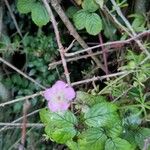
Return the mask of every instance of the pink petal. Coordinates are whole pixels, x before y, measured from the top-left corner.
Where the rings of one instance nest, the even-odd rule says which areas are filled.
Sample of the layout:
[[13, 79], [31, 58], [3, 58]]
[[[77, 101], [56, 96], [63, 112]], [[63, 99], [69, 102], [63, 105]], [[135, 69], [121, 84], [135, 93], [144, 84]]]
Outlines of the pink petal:
[[64, 82], [60, 80], [56, 82], [52, 87], [52, 88], [56, 90], [56, 92], [64, 89], [65, 87], [66, 89], [67, 84]]
[[66, 102], [57, 103], [49, 101], [48, 103], [48, 107], [52, 112], [65, 111], [69, 108], [70, 104]]
[[63, 90], [63, 91], [65, 95], [65, 98], [68, 100], [73, 100], [75, 98], [76, 94], [74, 90], [71, 86], [67, 87]]
[[53, 96], [53, 92], [52, 88], [48, 88], [50, 89], [46, 89], [44, 92], [44, 96], [46, 100], [51, 100]]

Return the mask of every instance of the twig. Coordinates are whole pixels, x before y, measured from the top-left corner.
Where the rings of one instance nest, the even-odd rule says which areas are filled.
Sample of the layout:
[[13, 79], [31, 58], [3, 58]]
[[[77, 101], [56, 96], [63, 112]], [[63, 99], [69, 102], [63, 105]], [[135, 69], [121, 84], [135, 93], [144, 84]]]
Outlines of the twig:
[[[11, 126], [15, 127], [20, 126], [21, 129], [21, 126], [24, 124], [22, 123], [10, 123], [0, 122], [0, 126], [2, 126], [13, 127]], [[45, 126], [41, 123], [26, 123], [26, 126], [29, 127], [43, 127]]]
[[144, 140], [144, 146], [142, 150], [148, 150], [148, 148], [150, 145], [150, 137], [148, 137], [148, 138]]
[[40, 91], [40, 92], [30, 95], [16, 99], [2, 103], [1, 102], [0, 107], [3, 107], [7, 105], [12, 104], [17, 102], [26, 100], [32, 98], [34, 98], [35, 97], [43, 94], [43, 91]]
[[70, 83], [70, 78], [68, 70], [67, 65], [65, 58], [65, 50], [61, 42], [59, 32], [57, 25], [57, 23], [54, 16], [52, 11], [47, 1], [48, 0], [42, 0], [49, 15], [51, 19], [51, 20], [54, 30], [57, 42], [59, 48], [60, 54], [62, 61], [63, 66], [65, 75], [66, 77], [67, 83], [70, 84], [71, 82]]
[[75, 82], [74, 82], [70, 85], [75, 86], [76, 85], [88, 83], [94, 81], [106, 79], [112, 77], [114, 77], [127, 74], [127, 72], [126, 71], [122, 71], [122, 72], [115, 73], [107, 75], [94, 77], [89, 79], [79, 81]]
[[1, 57], [0, 58], [1, 63], [2, 62], [17, 72], [32, 82], [36, 84], [43, 89], [46, 89], [46, 87], [45, 87], [30, 77], [20, 70], [5, 60]]
[[[40, 109], [39, 109], [37, 110], [36, 110], [26, 115], [28, 117], [33, 115], [39, 112]], [[10, 123], [12, 124], [22, 120], [23, 118], [23, 116], [17, 119]], [[8, 125], [6, 125], [0, 129], [0, 133], [1, 132], [6, 129], [7, 129]]]
[[19, 150], [24, 150], [26, 138], [26, 129], [27, 117], [27, 113], [30, 107], [30, 104], [28, 100], [27, 99], [23, 106], [23, 115], [22, 128], [21, 141], [21, 147], [20, 145]]
[[148, 31], [145, 31], [141, 33], [140, 33], [137, 35], [126, 40], [119, 41], [121, 40], [117, 41], [109, 42], [102, 44], [101, 44], [87, 48], [76, 52], [70, 53], [66, 53], [66, 56], [69, 57], [77, 55], [91, 50], [91, 49], [95, 49], [103, 46], [109, 46], [114, 47], [114, 46], [119, 44], [122, 45], [129, 43], [132, 41], [134, 41], [134, 40], [139, 38], [145, 35], [150, 34], [150, 30], [146, 30]]
[[23, 36], [20, 30], [15, 17], [13, 13], [7, 0], [4, 0], [7, 7], [10, 13], [12, 19], [17, 30], [17, 31], [21, 38], [23, 38]]
[[[107, 61], [107, 48], [104, 48], [102, 45], [101, 49], [102, 47], [103, 56], [104, 64], [106, 72], [106, 75], [110, 74], [109, 73]], [[99, 34], [99, 38], [100, 44], [103, 44], [103, 40], [100, 32]]]
[[[89, 57], [98, 55], [104, 53], [101, 51], [96, 52], [91, 54], [87, 54], [80, 56], [76, 56], [72, 58], [66, 59], [66, 62], [76, 61], [80, 59], [85, 59]], [[49, 69], [53, 69], [54, 68], [58, 65], [62, 64], [62, 63], [61, 59], [60, 61], [50, 63], [49, 65]], [[107, 52], [112, 52], [117, 51], [113, 49], [112, 49]], [[100, 68], [99, 65], [98, 67]]]
[[[59, 0], [50, 0], [50, 2], [53, 7], [63, 22], [69, 31], [70, 33], [78, 42], [84, 49], [88, 48], [88, 46], [85, 42], [77, 32], [76, 30], [66, 15], [58, 1]], [[103, 65], [99, 60], [97, 57], [93, 56], [90, 57], [94, 60], [94, 61], [96, 64], [96, 65], [101, 67], [101, 69], [105, 71], [105, 67]], [[92, 51], [90, 50], [89, 49], [88, 54], [92, 54]]]
[[[115, 8], [115, 9], [118, 14], [122, 19], [131, 32], [132, 33], [132, 37], [135, 36], [137, 36], [136, 32], [134, 31], [131, 25], [127, 19], [125, 18], [120, 9], [120, 7], [118, 7], [118, 6], [115, 1], [116, 0], [110, 0]], [[150, 60], [150, 54], [148, 50], [144, 47], [140, 40], [134, 39], [135, 43], [136, 42], [140, 49], [144, 51], [145, 53], [149, 58]]]
[[72, 48], [75, 41], [75, 38], [71, 43], [65, 50], [65, 52], [67, 52]]

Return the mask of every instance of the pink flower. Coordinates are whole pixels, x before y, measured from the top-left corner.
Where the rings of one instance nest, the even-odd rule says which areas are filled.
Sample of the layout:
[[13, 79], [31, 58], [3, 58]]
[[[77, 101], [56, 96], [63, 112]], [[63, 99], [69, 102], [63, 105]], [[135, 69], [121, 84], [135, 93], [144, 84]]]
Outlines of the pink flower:
[[53, 112], [64, 111], [68, 109], [72, 100], [74, 99], [76, 94], [75, 93], [74, 89], [70, 86], [64, 82], [59, 80], [60, 81], [58, 81], [50, 88], [45, 90], [44, 95], [45, 99], [48, 101], [48, 105], [49, 109]]

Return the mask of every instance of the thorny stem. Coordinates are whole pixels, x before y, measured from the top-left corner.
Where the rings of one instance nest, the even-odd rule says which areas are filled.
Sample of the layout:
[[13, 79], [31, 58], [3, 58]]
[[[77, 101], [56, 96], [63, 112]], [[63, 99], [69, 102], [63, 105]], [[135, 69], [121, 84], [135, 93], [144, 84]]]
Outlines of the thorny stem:
[[57, 25], [57, 23], [54, 16], [52, 11], [47, 1], [48, 0], [42, 0], [49, 15], [51, 19], [55, 34], [57, 42], [59, 49], [59, 51], [60, 53], [63, 66], [65, 75], [66, 77], [67, 82], [68, 84], [72, 83], [70, 82], [70, 78], [68, 70], [67, 65], [65, 58], [65, 50], [61, 42], [61, 41], [58, 28]]
[[[106, 48], [102, 46], [101, 49], [102, 47], [103, 56], [104, 64], [106, 72], [106, 75], [110, 74], [109, 73], [107, 59], [107, 48]], [[99, 38], [100, 44], [103, 44], [103, 40], [101, 34], [99, 32]]]
[[131, 41], [135, 41], [134, 40], [139, 38], [145, 35], [146, 35], [150, 34], [150, 30], [146, 30], [148, 31], [145, 31], [141, 33], [140, 33], [137, 35], [130, 38], [129, 39], [120, 41], [121, 40], [117, 41], [109, 42], [102, 44], [101, 44], [87, 48], [76, 52], [71, 53], [67, 53], [66, 56], [69, 57], [77, 55], [91, 50], [91, 49], [95, 49], [104, 46], [102, 47], [106, 46], [115, 47], [113, 46], [120, 44], [118, 45], [122, 45], [130, 43]]

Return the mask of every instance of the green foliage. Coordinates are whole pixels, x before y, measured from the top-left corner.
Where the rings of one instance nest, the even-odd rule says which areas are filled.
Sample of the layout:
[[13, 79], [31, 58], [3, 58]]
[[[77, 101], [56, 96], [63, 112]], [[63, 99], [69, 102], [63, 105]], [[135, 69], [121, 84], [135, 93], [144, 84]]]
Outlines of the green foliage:
[[72, 6], [68, 8], [66, 12], [66, 13], [69, 18], [73, 18], [73, 16], [78, 10], [78, 8], [73, 6]]
[[88, 126], [93, 127], [110, 127], [119, 119], [117, 113], [116, 114], [117, 108], [114, 104], [113, 104], [105, 102], [102, 102], [102, 103], [94, 105], [87, 113], [85, 113], [84, 119], [85, 117], [85, 122]]
[[35, 1], [36, 0], [18, 0], [17, 3], [17, 8], [20, 13], [25, 14], [31, 12], [33, 5], [34, 7]]
[[127, 141], [123, 139], [119, 138], [115, 138], [113, 139], [109, 139], [106, 141], [105, 150], [111, 150], [109, 149], [118, 150], [133, 150], [132, 145]]
[[102, 21], [100, 17], [100, 16], [95, 13], [90, 13], [88, 16], [87, 14], [85, 26], [87, 32], [92, 35], [97, 35], [99, 32], [100, 34], [100, 32], [102, 29]]
[[99, 4], [100, 8], [103, 8], [104, 2], [104, 0], [95, 0], [96, 3]]
[[32, 6], [31, 15], [33, 21], [36, 25], [40, 27], [47, 24], [50, 20], [50, 18], [44, 6], [39, 3], [36, 3], [36, 4]]
[[75, 101], [78, 103], [85, 105], [92, 106], [95, 104], [99, 103], [107, 101], [106, 100], [106, 98], [104, 96], [96, 95], [95, 96], [82, 91], [77, 91], [76, 93], [76, 97]]
[[66, 143], [67, 141], [72, 139], [77, 133], [76, 128], [75, 130], [74, 126], [77, 125], [77, 120], [73, 113], [72, 113], [69, 111], [68, 111], [64, 113], [59, 114], [50, 112], [49, 110], [44, 109], [40, 111], [40, 117], [42, 121], [43, 121], [46, 126], [45, 131], [49, 138], [59, 143]]
[[99, 7], [94, 0], [84, 0], [82, 4], [82, 8], [86, 11], [91, 12], [95, 12]]
[[78, 142], [80, 150], [103, 150], [105, 145], [105, 143], [107, 139], [107, 137], [104, 132], [103, 129], [99, 128], [92, 128], [88, 129], [84, 131], [80, 134]]
[[22, 13], [26, 14], [27, 13], [31, 12], [31, 16], [33, 21], [37, 26], [41, 27], [47, 24], [50, 20], [50, 16], [49, 16], [47, 11], [44, 6], [40, 3], [39, 2], [35, 2], [35, 0], [27, 1], [29, 0], [18, 0], [17, 7], [19, 12]]
[[[136, 134], [135, 135], [135, 140], [141, 150], [144, 146], [144, 140], [148, 138], [149, 138], [150, 134], [150, 129], [148, 128], [140, 128]], [[150, 147], [150, 145], [149, 147], [148, 150]]]
[[74, 15], [73, 18], [73, 20], [77, 29], [80, 30], [85, 28], [86, 21], [87, 15], [88, 17], [88, 12], [82, 9], [82, 10], [77, 11]]
[[77, 11], [73, 17], [74, 22], [77, 29], [80, 30], [86, 28], [86, 30], [89, 34], [93, 35], [97, 35], [102, 29], [102, 21], [100, 17], [100, 16], [95, 13], [90, 13], [82, 9], [82, 10]]
[[132, 26], [135, 31], [137, 32], [141, 32], [146, 30], [145, 25], [146, 21], [144, 16], [140, 14], [134, 14], [129, 16], [135, 19], [133, 20], [132, 25]]

